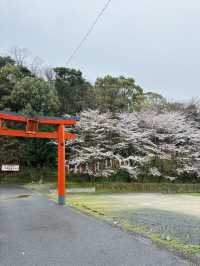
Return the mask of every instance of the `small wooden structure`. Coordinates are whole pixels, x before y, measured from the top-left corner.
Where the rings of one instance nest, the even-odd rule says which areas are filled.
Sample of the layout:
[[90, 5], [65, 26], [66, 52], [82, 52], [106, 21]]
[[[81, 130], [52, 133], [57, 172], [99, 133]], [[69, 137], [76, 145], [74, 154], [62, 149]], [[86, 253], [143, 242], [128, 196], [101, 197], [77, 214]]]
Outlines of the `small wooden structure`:
[[[57, 140], [58, 144], [58, 203], [62, 206], [65, 202], [65, 140], [70, 139], [75, 139], [77, 134], [65, 132], [65, 125], [71, 126], [76, 124], [79, 119], [78, 117], [66, 117], [68, 118], [60, 117], [33, 117], [21, 115], [14, 113], [0, 112], [0, 135], [20, 137], [31, 138], [38, 138], [53, 139]], [[25, 126], [23, 130], [19, 129], [14, 129], [6, 127], [6, 123], [9, 121], [12, 122], [16, 125], [17, 124], [24, 124]], [[46, 132], [38, 130], [40, 125], [54, 125], [56, 129], [55, 131], [48, 131]]]

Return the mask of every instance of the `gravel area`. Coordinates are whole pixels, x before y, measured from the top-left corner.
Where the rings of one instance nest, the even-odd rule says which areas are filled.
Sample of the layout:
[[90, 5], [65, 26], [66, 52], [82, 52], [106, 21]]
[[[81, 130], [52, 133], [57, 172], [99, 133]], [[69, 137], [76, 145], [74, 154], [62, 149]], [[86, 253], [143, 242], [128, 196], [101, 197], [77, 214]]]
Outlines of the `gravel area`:
[[176, 239], [181, 241], [187, 244], [200, 245], [200, 220], [199, 218], [187, 215], [175, 213], [173, 212], [160, 210], [150, 209], [140, 209], [138, 210], [133, 210], [121, 211], [117, 214], [114, 214], [122, 219], [127, 220], [130, 224], [134, 224], [136, 225], [145, 227], [152, 232], [160, 234], [163, 239]]
[[103, 213], [107, 216], [115, 217], [118, 219], [125, 220], [130, 224], [145, 227], [152, 232], [160, 234], [163, 239], [175, 239], [179, 240], [185, 244], [200, 245], [200, 197], [186, 194], [171, 194], [149, 193], [126, 193], [124, 194], [89, 195], [74, 195], [70, 199], [81, 205], [85, 206]]

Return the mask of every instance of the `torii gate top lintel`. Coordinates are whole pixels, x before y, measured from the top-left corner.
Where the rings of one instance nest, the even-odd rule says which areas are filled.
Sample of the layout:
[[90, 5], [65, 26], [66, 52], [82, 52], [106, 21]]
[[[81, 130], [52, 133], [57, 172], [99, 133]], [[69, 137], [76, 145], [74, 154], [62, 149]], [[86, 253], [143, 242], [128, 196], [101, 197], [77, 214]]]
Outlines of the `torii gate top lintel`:
[[[41, 117], [25, 116], [20, 114], [8, 112], [4, 112], [0, 111], [0, 135], [9, 136], [21, 137], [30, 138], [39, 138], [56, 139], [58, 142], [58, 201], [61, 206], [65, 203], [65, 139], [74, 139], [78, 136], [73, 133], [69, 133], [65, 132], [65, 125], [74, 125], [81, 119], [78, 117]], [[5, 123], [6, 121], [12, 121], [18, 123], [25, 123], [25, 129], [23, 130], [6, 128]], [[57, 126], [56, 131], [51, 131], [45, 132], [39, 130], [39, 125], [53, 125]]]
[[[42, 138], [57, 139], [58, 137], [58, 129], [57, 131], [49, 132], [38, 131], [39, 124], [40, 125], [53, 125], [57, 126], [62, 125], [75, 125], [80, 119], [78, 116], [74, 117], [47, 117], [29, 116], [25, 116], [17, 113], [7, 112], [2, 112], [1, 110], [0, 115], [0, 135], [12, 136], [21, 137], [38, 138]], [[12, 121], [26, 124], [26, 130], [19, 130], [11, 129], [4, 127], [4, 122], [6, 121]], [[70, 133], [65, 133], [65, 139], [74, 139], [76, 138], [76, 134]]]
[[43, 117], [39, 116], [26, 116], [19, 113], [11, 112], [0, 111], [0, 120], [1, 118], [5, 119], [24, 122], [28, 119], [37, 119], [42, 122], [40, 123], [47, 124], [67, 124], [75, 124], [77, 120], [78, 122], [80, 119], [81, 118], [77, 116], [63, 117], [52, 117], [47, 116]]

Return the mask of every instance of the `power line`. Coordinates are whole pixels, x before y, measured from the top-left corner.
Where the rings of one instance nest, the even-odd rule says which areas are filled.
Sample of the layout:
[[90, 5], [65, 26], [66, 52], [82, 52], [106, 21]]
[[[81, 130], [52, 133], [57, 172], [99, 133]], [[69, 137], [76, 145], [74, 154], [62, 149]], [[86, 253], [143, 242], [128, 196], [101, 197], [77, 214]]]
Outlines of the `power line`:
[[73, 58], [77, 53], [91, 33], [102, 16], [106, 10], [112, 0], [108, 0], [101, 11], [100, 12], [92, 24], [88, 31], [83, 37], [77, 46], [74, 50], [71, 55], [68, 59], [66, 63], [67, 67], [70, 62], [71, 62]]

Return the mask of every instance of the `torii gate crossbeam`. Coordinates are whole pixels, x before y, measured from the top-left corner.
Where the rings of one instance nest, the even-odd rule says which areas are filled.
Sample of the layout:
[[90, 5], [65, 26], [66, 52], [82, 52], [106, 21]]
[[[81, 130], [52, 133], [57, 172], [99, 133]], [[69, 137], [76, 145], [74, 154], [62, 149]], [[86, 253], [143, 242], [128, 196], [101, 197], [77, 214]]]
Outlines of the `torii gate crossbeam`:
[[[64, 205], [65, 201], [65, 139], [74, 139], [78, 136], [73, 133], [69, 133], [65, 132], [65, 125], [75, 125], [79, 119], [79, 117], [71, 117], [67, 118], [57, 117], [33, 117], [25, 116], [14, 113], [0, 112], [0, 135], [9, 136], [21, 137], [30, 138], [40, 138], [53, 139], [57, 140], [58, 144], [58, 201], [59, 205]], [[5, 121], [13, 121], [16, 123], [25, 123], [25, 130], [19, 130], [7, 128], [5, 125]], [[57, 127], [57, 130], [52, 132], [47, 132], [39, 131], [39, 125], [53, 125]]]

